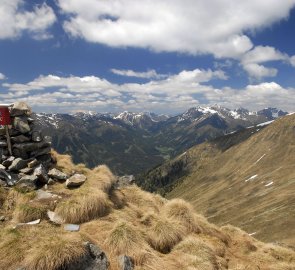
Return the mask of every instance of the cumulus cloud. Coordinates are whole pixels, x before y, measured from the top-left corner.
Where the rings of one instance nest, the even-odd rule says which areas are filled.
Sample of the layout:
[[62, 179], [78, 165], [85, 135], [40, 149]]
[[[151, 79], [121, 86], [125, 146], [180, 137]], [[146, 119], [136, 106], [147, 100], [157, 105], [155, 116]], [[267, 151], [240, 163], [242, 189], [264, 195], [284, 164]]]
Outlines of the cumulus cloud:
[[46, 4], [39, 5], [35, 5], [32, 11], [28, 11], [24, 9], [25, 3], [23, 0], [1, 0], [0, 11], [0, 39], [9, 39], [18, 37], [25, 31], [29, 32], [35, 39], [47, 39], [51, 37], [51, 35], [47, 33], [48, 28], [56, 21], [56, 17], [53, 9]]
[[278, 74], [278, 69], [265, 67], [262, 63], [274, 61], [280, 61], [289, 62], [293, 60], [288, 55], [277, 50], [273, 47], [267, 46], [256, 46], [255, 48], [249, 51], [242, 56], [241, 60], [241, 64], [246, 72], [248, 73], [250, 77], [259, 80], [265, 77], [274, 77]]
[[220, 88], [215, 88], [207, 83], [214, 79], [226, 79], [226, 75], [221, 70], [203, 70], [197, 69], [189, 71], [185, 70], [177, 74], [173, 75], [161, 80], [154, 80], [144, 83], [131, 83], [115, 84], [103, 78], [93, 76], [77, 77], [79, 76], [60, 77], [52, 75], [44, 76], [40, 76], [34, 80], [25, 84], [20, 84], [16, 83], [10, 84], [7, 83], [1, 84], [8, 93], [0, 95], [1, 99], [8, 103], [15, 101], [15, 99], [26, 101], [35, 107], [42, 111], [46, 110], [70, 111], [74, 108], [78, 110], [115, 111], [129, 110], [138, 111], [147, 110], [159, 112], [170, 112], [174, 113], [183, 111], [190, 107], [200, 104], [205, 105], [214, 104], [218, 104], [232, 108], [240, 106], [255, 110], [265, 107], [272, 106], [281, 108], [290, 111], [294, 111], [295, 98], [295, 88], [285, 88], [274, 82], [247, 85], [244, 89], [236, 89], [228, 87]]
[[2, 73], [0, 73], [0, 80], [2, 80], [6, 79], [6, 76]]
[[168, 76], [163, 74], [159, 74], [154, 70], [149, 70], [145, 72], [138, 72], [131, 70], [127, 70], [111, 69], [111, 72], [117, 75], [129, 77], [142, 78], [149, 79], [153, 78], [155, 79], [159, 79], [167, 77]]
[[280, 1], [274, 0], [251, 0], [247, 1], [225, 0], [214, 0], [210, 1], [200, 0], [144, 0], [140, 1], [126, 0], [115, 0], [103, 1], [89, 0], [85, 1], [75, 0], [58, 0], [60, 8], [68, 17], [64, 24], [64, 30], [74, 37], [79, 37], [91, 42], [99, 43], [114, 47], [133, 47], [148, 48], [155, 51], [178, 52], [193, 54], [212, 54], [217, 57], [229, 57], [238, 58], [253, 47], [252, 42], [245, 34], [245, 30], [254, 30], [268, 26], [275, 22], [287, 17], [291, 8], [295, 5], [295, 0]]

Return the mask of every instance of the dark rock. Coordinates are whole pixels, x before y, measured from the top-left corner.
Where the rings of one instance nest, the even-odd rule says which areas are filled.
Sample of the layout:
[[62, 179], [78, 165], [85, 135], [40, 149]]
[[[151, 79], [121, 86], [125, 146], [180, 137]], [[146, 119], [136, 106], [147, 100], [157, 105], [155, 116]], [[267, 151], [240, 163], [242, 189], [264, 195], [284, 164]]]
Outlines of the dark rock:
[[44, 154], [46, 155], [42, 155], [37, 157], [37, 161], [41, 163], [46, 167], [50, 166], [51, 164], [51, 160], [52, 162], [51, 158], [51, 154]]
[[7, 141], [0, 141], [0, 148], [6, 148], [7, 146]]
[[24, 160], [21, 158], [16, 158], [9, 167], [8, 169], [11, 171], [18, 171], [26, 167], [28, 162], [29, 161]]
[[107, 270], [109, 267], [109, 262], [107, 258], [105, 253], [98, 247], [95, 245], [88, 242], [86, 244], [85, 242], [86, 251], [85, 255], [81, 257], [74, 261], [69, 261], [63, 268], [63, 270]]
[[10, 110], [10, 115], [13, 117], [17, 116], [28, 115], [28, 116], [32, 114], [32, 111], [30, 107], [24, 102], [15, 102]]
[[20, 177], [19, 176], [18, 174], [12, 173], [8, 172], [10, 173], [7, 173], [9, 176], [7, 180], [6, 181], [8, 185], [9, 186], [13, 186], [18, 182]]
[[50, 146], [42, 149], [41, 149], [31, 152], [30, 156], [32, 157], [36, 157], [41, 156], [47, 154], [51, 152], [51, 148]]
[[5, 221], [5, 216], [0, 216], [0, 221], [3, 222]]
[[39, 163], [37, 159], [34, 159], [28, 163], [28, 167], [31, 168], [32, 168], [38, 165]]
[[53, 178], [54, 179], [62, 181], [66, 180], [69, 177], [66, 174], [55, 168], [54, 168], [50, 170], [49, 169], [48, 176], [49, 176]]
[[2, 166], [3, 165], [7, 168], [10, 166], [15, 159], [15, 157], [13, 156], [8, 157], [6, 160], [5, 160], [2, 162]]
[[31, 130], [27, 120], [27, 117], [25, 116], [18, 116], [13, 119], [13, 127], [17, 130], [21, 132], [22, 134], [26, 134], [27, 133], [31, 131], [29, 130]]
[[133, 270], [134, 268], [134, 263], [132, 258], [128, 256], [124, 255], [120, 256], [119, 255], [118, 261], [119, 259], [119, 264], [122, 270]]
[[48, 185], [52, 185], [56, 183], [52, 178], [49, 178], [48, 183]]
[[31, 139], [24, 135], [17, 135], [19, 136], [11, 137], [12, 144], [13, 143], [18, 143], [29, 142], [30, 140]]
[[86, 176], [81, 174], [74, 174], [74, 175], [70, 177], [70, 178], [66, 180], [66, 187], [71, 188], [73, 188], [81, 186], [86, 180]]
[[34, 175], [27, 175], [23, 177], [17, 182], [17, 188], [21, 190], [23, 192], [29, 192], [34, 190], [38, 187], [36, 187], [36, 183], [38, 179], [38, 177]]
[[25, 152], [30, 152], [35, 151], [42, 148], [49, 147], [50, 145], [50, 143], [46, 142], [38, 142], [40, 143], [32, 142], [24, 142], [26, 143], [21, 143], [15, 144], [14, 143], [13, 148], [18, 149]]
[[123, 175], [125, 176], [118, 177], [117, 180], [116, 184], [116, 188], [120, 188], [125, 187], [131, 185], [135, 183], [135, 177], [132, 175]]
[[32, 141], [35, 142], [41, 142], [43, 138], [42, 139], [42, 135], [40, 131], [35, 130], [35, 131], [32, 132]]
[[20, 170], [20, 173], [27, 174], [31, 174], [32, 173], [34, 169], [32, 168], [27, 167], [25, 168]]
[[17, 157], [21, 157], [23, 159], [28, 159], [29, 157], [28, 153], [19, 149], [12, 149], [12, 154]]
[[34, 175], [37, 176], [38, 180], [42, 183], [48, 183], [49, 178], [48, 177], [46, 170], [42, 164], [40, 164], [39, 166], [38, 164], [38, 168], [37, 166], [34, 171]]

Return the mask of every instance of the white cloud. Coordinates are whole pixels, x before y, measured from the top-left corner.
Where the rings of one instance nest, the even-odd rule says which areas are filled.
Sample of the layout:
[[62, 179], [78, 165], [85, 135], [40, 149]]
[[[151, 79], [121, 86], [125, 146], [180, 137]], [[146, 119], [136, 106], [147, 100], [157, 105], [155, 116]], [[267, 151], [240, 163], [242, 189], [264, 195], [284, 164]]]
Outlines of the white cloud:
[[32, 34], [33, 38], [38, 39], [42, 39], [52, 37], [46, 32], [48, 29], [56, 21], [56, 17], [53, 9], [46, 4], [39, 5], [35, 5], [32, 11], [24, 10], [24, 6], [25, 2], [22, 0], [1, 0], [0, 9], [0, 39], [7, 39], [19, 37], [23, 31], [27, 31]]
[[256, 79], [260, 80], [265, 77], [274, 77], [278, 74], [278, 69], [265, 67], [262, 63], [274, 61], [283, 61], [288, 62], [292, 60], [288, 55], [277, 50], [273, 47], [267, 46], [258, 46], [244, 54], [241, 59], [241, 64], [246, 72], [248, 73], [250, 77]]
[[162, 80], [152, 80], [146, 83], [125, 83], [120, 85], [110, 82], [105, 79], [93, 76], [77, 77], [79, 76], [61, 77], [52, 75], [44, 76], [40, 76], [34, 80], [25, 84], [1, 84], [7, 89], [8, 93], [0, 95], [4, 102], [10, 103], [15, 101], [16, 99], [25, 101], [42, 111], [46, 110], [63, 111], [79, 110], [118, 111], [127, 110], [140, 111], [147, 110], [161, 112], [181, 112], [192, 106], [200, 104], [206, 105], [211, 104], [218, 104], [232, 108], [240, 106], [255, 110], [265, 107], [277, 107], [294, 112], [295, 96], [295, 88], [285, 88], [274, 82], [255, 84], [249, 85], [242, 89], [236, 89], [228, 87], [220, 88], [215, 88], [207, 83], [214, 78], [225, 79], [225, 75], [222, 71], [202, 70], [197, 69], [190, 71], [185, 70]]
[[168, 76], [163, 74], [159, 74], [154, 70], [149, 70], [145, 72], [138, 72], [131, 70], [127, 70], [111, 69], [111, 72], [117, 75], [129, 77], [144, 78], [149, 79], [153, 78], [155, 79], [159, 79], [167, 77]]
[[0, 80], [2, 80], [6, 79], [6, 76], [2, 73], [0, 73]]
[[291, 65], [295, 67], [295, 55], [291, 57], [290, 60]]
[[260, 80], [265, 77], [274, 77], [277, 75], [278, 71], [277, 69], [273, 68], [268, 68], [262, 65], [261, 65], [254, 63], [250, 63], [248, 64], [244, 64], [243, 67], [248, 74], [249, 74], [251, 78], [254, 78]]
[[139, 1], [129, 0], [113, 0], [105, 1], [87, 0], [83, 1], [77, 0], [58, 0], [61, 10], [70, 17], [64, 24], [64, 29], [73, 36], [82, 38], [90, 42], [100, 43], [115, 47], [133, 47], [148, 48], [155, 51], [178, 52], [193, 54], [212, 54], [217, 57], [229, 57], [238, 58], [253, 47], [251, 40], [244, 34], [246, 30], [256, 30], [270, 25], [275, 22], [287, 17], [291, 8], [295, 5], [295, 0], [278, 1], [274, 0], [250, 0], [246, 1], [226, 0], [213, 0], [209, 1], [201, 0], [143, 0]]

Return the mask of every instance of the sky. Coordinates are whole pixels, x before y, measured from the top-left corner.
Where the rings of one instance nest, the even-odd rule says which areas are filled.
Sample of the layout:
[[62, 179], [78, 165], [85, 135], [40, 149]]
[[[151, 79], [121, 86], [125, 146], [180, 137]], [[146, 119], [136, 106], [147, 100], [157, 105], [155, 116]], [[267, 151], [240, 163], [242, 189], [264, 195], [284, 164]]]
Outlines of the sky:
[[295, 111], [295, 0], [249, 0], [245, 1], [227, 0], [75, 0], [0, 0], [0, 103], [12, 103], [16, 101], [26, 101], [36, 112], [60, 112], [95, 111], [99, 112], [142, 111], [175, 114], [196, 106], [221, 105], [232, 109], [242, 107], [252, 110], [258, 110], [268, 107], [275, 107], [291, 112]]

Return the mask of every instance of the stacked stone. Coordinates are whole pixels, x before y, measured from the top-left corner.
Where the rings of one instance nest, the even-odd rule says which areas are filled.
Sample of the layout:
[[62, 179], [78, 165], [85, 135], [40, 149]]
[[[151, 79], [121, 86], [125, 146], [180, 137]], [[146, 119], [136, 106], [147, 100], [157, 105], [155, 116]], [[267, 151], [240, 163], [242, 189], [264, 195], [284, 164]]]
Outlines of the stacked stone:
[[30, 107], [25, 102], [16, 102], [10, 109], [12, 124], [9, 130], [11, 141], [12, 154], [10, 156], [4, 129], [0, 129], [0, 184], [5, 185], [12, 186], [17, 183], [21, 185], [22, 183], [29, 188], [34, 189], [38, 183], [41, 184], [47, 184], [49, 180], [48, 171], [52, 164], [50, 139], [42, 134], [38, 127], [34, 124], [34, 120], [31, 116], [32, 112]]

